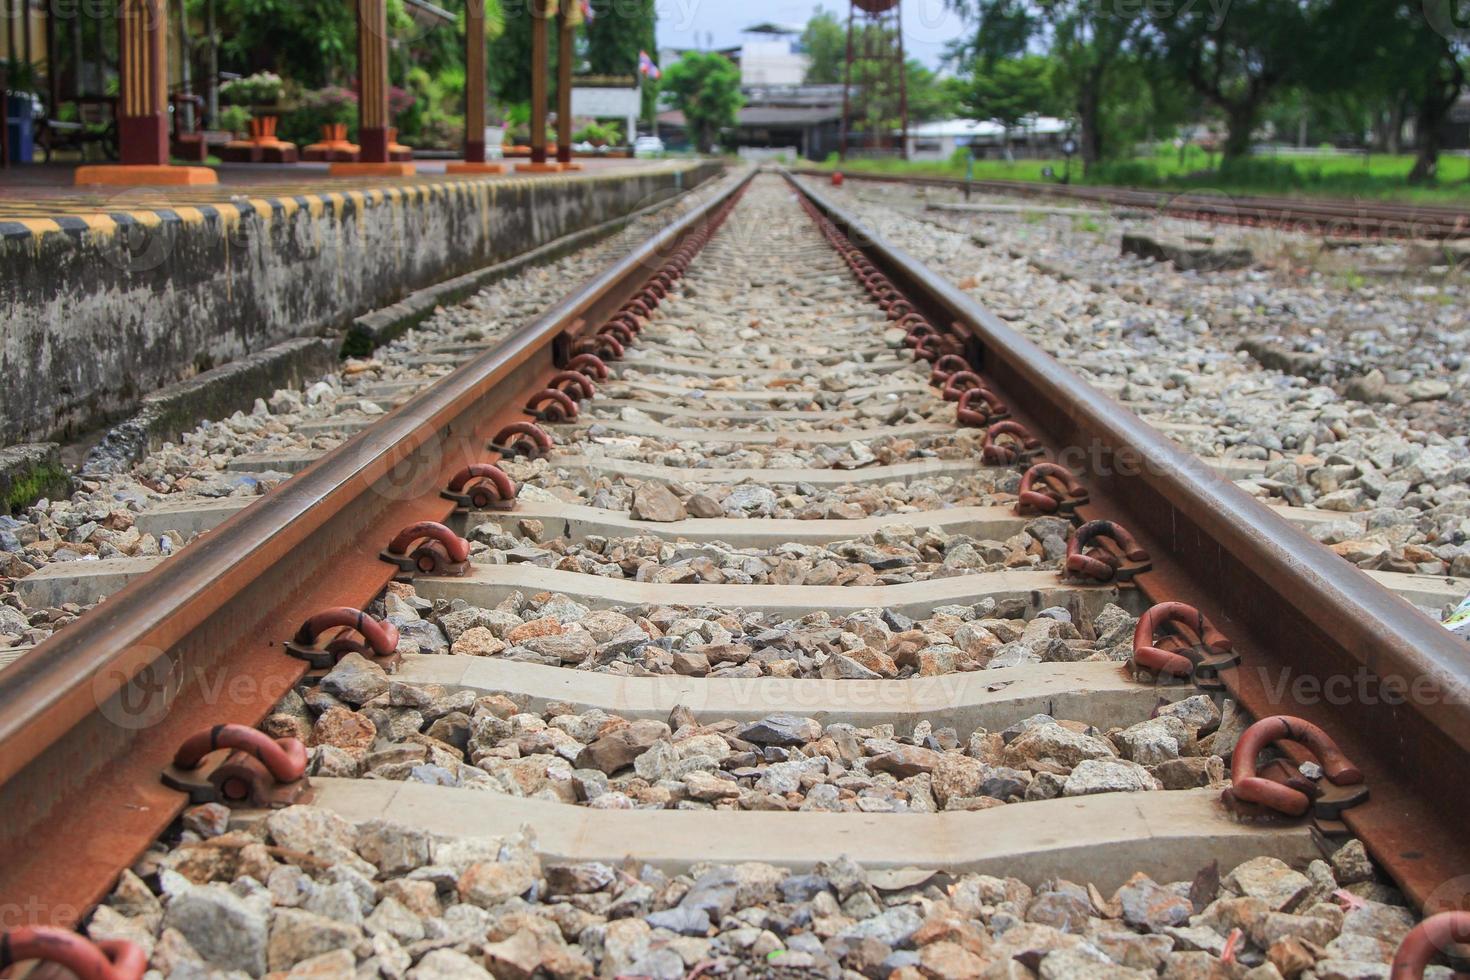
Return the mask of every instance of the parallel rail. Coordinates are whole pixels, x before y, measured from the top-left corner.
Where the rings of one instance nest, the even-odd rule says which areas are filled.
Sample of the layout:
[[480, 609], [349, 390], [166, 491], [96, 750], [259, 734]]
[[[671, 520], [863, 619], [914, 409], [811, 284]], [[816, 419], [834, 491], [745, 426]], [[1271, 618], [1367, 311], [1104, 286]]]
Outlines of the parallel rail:
[[[394, 574], [377, 553], [394, 531], [420, 520], [444, 521], [453, 507], [438, 492], [461, 466], [482, 460], [488, 439], [544, 386], [577, 338], [602, 324], [638, 290], [671, 247], [723, 214], [749, 179], [727, 181], [694, 210], [499, 345], [472, 360], [22, 658], [0, 676], [0, 803], [6, 811], [0, 902], [28, 902], [30, 921], [71, 925], [105, 894], [115, 878], [180, 812], [186, 801], [157, 778], [183, 739], [219, 723], [257, 724], [305, 669], [280, 646], [297, 625], [324, 606], [368, 606]], [[1230, 635], [1244, 663], [1227, 677], [1230, 689], [1254, 714], [1300, 714], [1329, 731], [1367, 775], [1372, 797], [1344, 818], [1411, 898], [1421, 902], [1470, 859], [1459, 816], [1470, 801], [1470, 788], [1443, 775], [1470, 752], [1469, 669], [1459, 643], [1410, 607], [1204, 467], [909, 256], [878, 238], [825, 195], [792, 179], [792, 187], [847, 234], [932, 322], [961, 338], [969, 359], [1022, 420], [1085, 479], [1092, 496], [1084, 516], [1123, 519], [1154, 555], [1154, 568], [1136, 580], [1149, 600], [1181, 600], [1199, 607]], [[1408, 700], [1396, 699], [1384, 679], [1396, 676], [1416, 682]], [[1336, 695], [1341, 677], [1364, 686], [1344, 701]]]
[[1155, 556], [1154, 569], [1135, 580], [1151, 601], [1182, 600], [1202, 610], [1231, 637], [1244, 662], [1226, 678], [1232, 692], [1256, 717], [1288, 711], [1330, 731], [1364, 772], [1371, 788], [1370, 802], [1347, 811], [1346, 822], [1411, 899], [1421, 903], [1455, 872], [1470, 866], [1470, 843], [1461, 818], [1470, 802], [1470, 786], [1443, 778], [1447, 767], [1470, 756], [1470, 663], [1464, 643], [1180, 449], [911, 256], [886, 242], [821, 192], [792, 181], [896, 283], [926, 306], [932, 323], [949, 323], [967, 339], [970, 359], [1020, 417], [1086, 481], [1091, 497], [1089, 516], [1121, 518]]
[[117, 875], [165, 830], [187, 803], [183, 795], [160, 784], [159, 775], [185, 738], [219, 723], [257, 725], [306, 670], [303, 662], [284, 655], [281, 644], [309, 617], [324, 607], [369, 605], [395, 571], [377, 555], [396, 530], [419, 521], [443, 521], [454, 508], [438, 492], [461, 467], [486, 460], [485, 446], [502, 425], [525, 418], [520, 407], [554, 374], [571, 341], [601, 324], [641, 287], [669, 253], [731, 203], [745, 182], [728, 180], [707, 200], [511, 336], [314, 463], [294, 479], [25, 655], [0, 674], [0, 810], [7, 814], [1, 834], [0, 901], [25, 910], [28, 923], [73, 924], [112, 887]]
[[[1228, 195], [1221, 193], [1153, 190], [1002, 180], [977, 180], [843, 171], [844, 179], [932, 187], [1035, 198], [1060, 198], [1153, 211], [1183, 218], [1242, 225], [1274, 227], [1328, 237], [1369, 237], [1447, 240], [1470, 237], [1470, 210], [1442, 206], [1341, 200]], [[830, 171], [806, 168], [795, 171], [805, 176], [828, 176]]]

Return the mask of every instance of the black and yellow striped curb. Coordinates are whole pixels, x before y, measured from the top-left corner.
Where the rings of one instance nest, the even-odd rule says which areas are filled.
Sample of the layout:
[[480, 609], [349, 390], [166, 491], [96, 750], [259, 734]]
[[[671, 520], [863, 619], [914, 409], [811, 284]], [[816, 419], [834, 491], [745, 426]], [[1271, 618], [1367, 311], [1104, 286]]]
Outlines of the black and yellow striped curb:
[[[498, 191], [529, 186], [616, 182], [636, 177], [692, 171], [701, 165], [699, 161], [678, 161], [610, 171], [522, 176], [517, 174], [469, 176], [428, 175], [398, 180], [391, 184], [366, 181], [338, 190], [324, 190], [325, 180], [261, 185], [251, 194], [229, 194], [227, 187], [138, 188], [107, 195], [93, 193], [33, 199], [0, 200], [0, 241], [15, 242], [61, 233], [76, 237], [109, 235], [127, 227], [153, 228], [168, 224], [233, 226], [254, 214], [267, 221], [306, 211], [314, 216], [349, 217], [380, 205], [401, 206], [435, 203], [476, 203], [493, 207]], [[333, 179], [330, 186], [340, 188], [345, 181]]]

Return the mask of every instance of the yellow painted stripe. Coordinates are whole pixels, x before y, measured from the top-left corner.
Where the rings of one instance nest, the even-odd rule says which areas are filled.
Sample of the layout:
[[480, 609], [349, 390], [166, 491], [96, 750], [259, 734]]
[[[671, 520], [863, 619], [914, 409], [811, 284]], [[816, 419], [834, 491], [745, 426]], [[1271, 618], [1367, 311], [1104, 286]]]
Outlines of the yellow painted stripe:
[[115, 230], [117, 226], [116, 221], [107, 215], [98, 213], [80, 214], [74, 216], [85, 223], [90, 232], [102, 234], [109, 234]]
[[52, 233], [59, 233], [61, 229], [58, 223], [53, 219], [30, 218], [23, 218], [16, 221], [36, 237]]
[[202, 224], [205, 219], [203, 212], [194, 207], [176, 207], [172, 209], [178, 216], [181, 221], [186, 224]]

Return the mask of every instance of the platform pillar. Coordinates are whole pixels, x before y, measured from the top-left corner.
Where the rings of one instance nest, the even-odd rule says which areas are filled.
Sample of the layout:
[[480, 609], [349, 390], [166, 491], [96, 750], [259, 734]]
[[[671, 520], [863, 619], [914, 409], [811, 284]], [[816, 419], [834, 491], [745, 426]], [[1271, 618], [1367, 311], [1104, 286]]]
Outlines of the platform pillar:
[[332, 175], [351, 176], [406, 176], [415, 173], [415, 165], [407, 162], [391, 162], [389, 128], [391, 124], [389, 111], [388, 34], [386, 0], [356, 0], [358, 39], [359, 115], [359, 156], [357, 162], [332, 163], [329, 171]]
[[557, 108], [558, 130], [557, 161], [563, 170], [581, 169], [572, 163], [571, 135], [573, 122], [572, 111], [572, 88], [575, 28], [581, 19], [580, 0], [561, 0], [558, 20], [558, 57]]
[[494, 174], [504, 172], [504, 166], [497, 162], [487, 162], [484, 136], [486, 121], [486, 44], [484, 0], [467, 0], [466, 13], [466, 73], [465, 92], [466, 120], [464, 161], [446, 164], [447, 173], [470, 174]]
[[174, 167], [169, 165], [169, 129], [167, 75], [167, 39], [168, 21], [166, 0], [122, 0], [117, 8], [120, 57], [119, 95], [117, 117], [120, 165], [78, 166], [73, 180], [78, 184], [105, 184], [114, 186], [204, 184], [218, 182], [214, 171], [206, 167]]
[[544, 172], [560, 170], [555, 164], [549, 164], [547, 156], [548, 74], [548, 34], [547, 23], [550, 17], [550, 0], [531, 0], [529, 14], [532, 19], [531, 110], [531, 157], [529, 163], [518, 165], [516, 170], [526, 172]]

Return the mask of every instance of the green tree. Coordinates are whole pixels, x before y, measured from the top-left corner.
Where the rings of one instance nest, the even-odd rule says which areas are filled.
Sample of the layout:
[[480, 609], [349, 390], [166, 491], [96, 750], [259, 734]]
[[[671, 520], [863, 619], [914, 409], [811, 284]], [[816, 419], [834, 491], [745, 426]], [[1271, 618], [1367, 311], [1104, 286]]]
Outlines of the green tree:
[[669, 67], [664, 74], [662, 89], [669, 94], [675, 107], [683, 113], [688, 129], [701, 153], [711, 152], [718, 133], [735, 125], [738, 111], [743, 104], [739, 69], [726, 57], [717, 53], [690, 52]]
[[[531, 96], [532, 33], [534, 0], [513, 0], [505, 4], [497, 19], [498, 33], [490, 43], [487, 65], [490, 87], [504, 102], [529, 103]], [[555, 18], [547, 23], [548, 98], [553, 99], [558, 58]]]
[[1049, 76], [1055, 98], [1075, 115], [1080, 131], [1080, 146], [1085, 169], [1109, 155], [1111, 138], [1107, 118], [1118, 101], [1135, 101], [1138, 93], [1119, 82], [1130, 61], [1135, 61], [1146, 22], [1140, 12], [1143, 5], [1100, 3], [1095, 0], [951, 0], [951, 5], [976, 25], [976, 35], [963, 50], [983, 60], [1019, 56], [1033, 43], [1047, 42], [1056, 65]]
[[1029, 115], [1049, 113], [1055, 107], [1050, 78], [1053, 66], [1051, 60], [1039, 55], [1023, 55], [1018, 57], [981, 58], [975, 62], [970, 83], [964, 94], [964, 106], [975, 119], [991, 119], [1004, 126], [1006, 155], [1010, 158], [1010, 132]]
[[1219, 10], [1207, 4], [1183, 6], [1142, 7], [1171, 68], [1207, 102], [1224, 116], [1227, 127], [1224, 161], [1239, 159], [1249, 153], [1253, 133], [1269, 100], [1279, 91], [1308, 79], [1320, 65], [1321, 52], [1337, 38], [1339, 33], [1314, 0], [1235, 0]]
[[963, 102], [963, 86], [959, 79], [941, 78], [915, 58], [907, 61], [907, 97], [910, 121], [916, 123], [951, 118], [959, 112]]
[[1470, 37], [1449, 18], [1448, 0], [1386, 0], [1370, 4], [1333, 0], [1326, 14], [1336, 30], [1333, 44], [1324, 51], [1321, 70], [1314, 75], [1312, 88], [1320, 97], [1347, 92], [1378, 103], [1391, 121], [1391, 139], [1396, 141], [1404, 107], [1408, 107], [1415, 120], [1415, 163], [1408, 177], [1414, 183], [1433, 181], [1436, 177], [1443, 125], [1466, 85], [1466, 71], [1463, 62]]
[[833, 13], [817, 8], [807, 23], [800, 39], [800, 44], [810, 60], [804, 81], [808, 84], [833, 84], [842, 82], [846, 48], [846, 28]]
[[[637, 74], [640, 50], [653, 55], [656, 51], [656, 0], [591, 0], [593, 16], [586, 26], [587, 46], [587, 60], [590, 72], [596, 75], [632, 75]], [[643, 115], [650, 118], [655, 110], [659, 86], [655, 80], [644, 78], [643, 83]]]

